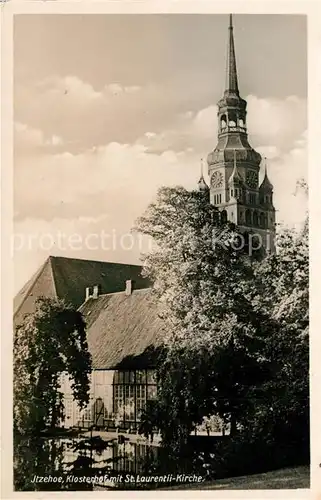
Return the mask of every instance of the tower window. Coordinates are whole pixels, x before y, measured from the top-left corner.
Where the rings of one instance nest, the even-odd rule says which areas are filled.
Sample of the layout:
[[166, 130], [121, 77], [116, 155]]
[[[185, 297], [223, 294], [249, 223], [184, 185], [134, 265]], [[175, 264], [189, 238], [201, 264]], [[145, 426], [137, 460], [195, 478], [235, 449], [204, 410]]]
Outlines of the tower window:
[[229, 119], [228, 123], [229, 127], [236, 127], [237, 123], [237, 117], [235, 113], [234, 112], [230, 112], [228, 117]]
[[262, 212], [260, 215], [260, 225], [263, 229], [265, 226], [264, 214]]
[[219, 205], [222, 201], [221, 200], [221, 194], [219, 194]]
[[246, 225], [251, 226], [252, 224], [252, 215], [250, 210], [248, 210], [250, 209], [246, 210], [245, 215], [245, 219]]
[[254, 205], [256, 202], [256, 195], [252, 193], [250, 193], [249, 196], [249, 200], [250, 204]]
[[253, 225], [257, 227], [258, 225], [258, 215], [256, 211], [254, 211], [253, 214]]
[[222, 223], [226, 223], [227, 221], [227, 214], [226, 210], [222, 210], [221, 215], [221, 221]]
[[266, 214], [264, 214], [264, 227], [267, 228], [268, 226], [268, 219]]
[[227, 119], [225, 114], [221, 116], [220, 122], [221, 126], [221, 130], [224, 130], [226, 128], [227, 124]]

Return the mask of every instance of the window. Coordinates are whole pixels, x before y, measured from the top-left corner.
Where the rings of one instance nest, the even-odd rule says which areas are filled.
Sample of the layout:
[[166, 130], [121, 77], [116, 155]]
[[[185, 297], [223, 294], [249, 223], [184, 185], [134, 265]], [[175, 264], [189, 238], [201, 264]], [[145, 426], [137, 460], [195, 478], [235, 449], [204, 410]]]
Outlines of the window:
[[222, 210], [221, 213], [221, 221], [222, 223], [226, 223], [227, 221], [227, 214], [226, 210]]
[[264, 227], [267, 228], [268, 226], [268, 219], [267, 214], [264, 214]]
[[122, 407], [124, 398], [123, 397], [123, 385], [115, 385], [114, 388], [114, 412], [117, 413], [121, 407]]
[[221, 194], [216, 194], [218, 195], [214, 195], [213, 200], [214, 201], [214, 205], [217, 205], [221, 203]]
[[260, 216], [260, 226], [263, 228], [265, 228], [265, 218], [263, 213], [261, 213]]
[[73, 401], [73, 400], [69, 398], [70, 399], [66, 399], [65, 404], [65, 408], [66, 418], [69, 419], [72, 417]]
[[256, 211], [254, 211], [253, 214], [253, 225], [257, 227], [258, 225], [258, 215]]
[[254, 205], [256, 202], [256, 195], [252, 193], [250, 193], [249, 196], [249, 200], [250, 204]]
[[78, 405], [76, 406], [75, 415], [76, 421], [79, 421], [81, 417], [81, 411]]
[[221, 126], [221, 130], [224, 130], [226, 128], [227, 124], [227, 119], [225, 114], [223, 115], [222, 115], [220, 120]]
[[156, 375], [154, 370], [147, 370], [147, 384], [157, 385], [156, 384]]
[[157, 392], [157, 390], [156, 385], [150, 385], [148, 386], [147, 387], [147, 398], [148, 400], [152, 400], [156, 398]]
[[91, 421], [91, 409], [89, 405], [84, 411], [83, 416], [83, 420], [86, 421]]
[[228, 123], [229, 127], [236, 127], [237, 121], [237, 117], [236, 113], [232, 112], [230, 112], [228, 116]]
[[250, 210], [246, 210], [245, 215], [245, 219], [246, 225], [250, 226], [252, 223], [252, 215]]
[[113, 409], [115, 417], [120, 423], [119, 425], [129, 426], [130, 424], [140, 419], [142, 410], [146, 407], [146, 403], [148, 399], [154, 399], [156, 396], [156, 379], [154, 370], [137, 370], [135, 371], [116, 371], [114, 375], [113, 390]]
[[146, 404], [146, 386], [144, 385], [139, 385], [137, 386], [136, 387], [136, 415], [137, 419], [139, 419], [141, 415], [142, 410], [145, 408]]

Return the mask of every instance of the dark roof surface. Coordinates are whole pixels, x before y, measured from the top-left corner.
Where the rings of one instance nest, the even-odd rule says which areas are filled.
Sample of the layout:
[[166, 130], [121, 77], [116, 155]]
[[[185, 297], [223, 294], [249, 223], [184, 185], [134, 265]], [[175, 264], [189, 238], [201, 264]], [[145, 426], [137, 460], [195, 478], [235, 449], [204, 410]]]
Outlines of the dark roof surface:
[[135, 290], [132, 294], [127, 296], [124, 292], [100, 296], [96, 299], [90, 298], [80, 308], [87, 325], [87, 336], [89, 348], [92, 355], [94, 369], [134, 368], [142, 368], [154, 365], [163, 344], [165, 333], [164, 323], [159, 317], [156, 303], [150, 288], [142, 290]]
[[15, 324], [21, 320], [25, 313], [33, 312], [36, 299], [41, 296], [52, 297], [63, 299], [78, 309], [85, 299], [85, 291], [86, 287], [91, 287], [99, 284], [101, 293], [108, 293], [119, 292], [125, 289], [125, 282], [130, 279], [134, 280], [136, 289], [146, 288], [149, 284], [149, 281], [141, 276], [141, 266], [117, 263], [104, 262], [62, 257], [56, 257], [50, 256], [43, 265], [27, 283], [16, 296], [14, 300], [14, 320]]

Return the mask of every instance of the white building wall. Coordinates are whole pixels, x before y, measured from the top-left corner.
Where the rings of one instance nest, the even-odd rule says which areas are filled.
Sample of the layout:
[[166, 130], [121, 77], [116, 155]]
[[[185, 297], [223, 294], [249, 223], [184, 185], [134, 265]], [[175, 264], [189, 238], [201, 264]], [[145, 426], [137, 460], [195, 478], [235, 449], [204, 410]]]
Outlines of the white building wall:
[[65, 418], [61, 425], [66, 428], [79, 426], [81, 422], [85, 426], [91, 422], [95, 404], [98, 398], [101, 398], [104, 406], [103, 415], [104, 418], [108, 418], [112, 413], [113, 409], [113, 384], [114, 370], [95, 370], [91, 373], [90, 380], [90, 400], [88, 405], [82, 412], [73, 398], [70, 380], [66, 374], [62, 375], [60, 384], [61, 389], [64, 394]]

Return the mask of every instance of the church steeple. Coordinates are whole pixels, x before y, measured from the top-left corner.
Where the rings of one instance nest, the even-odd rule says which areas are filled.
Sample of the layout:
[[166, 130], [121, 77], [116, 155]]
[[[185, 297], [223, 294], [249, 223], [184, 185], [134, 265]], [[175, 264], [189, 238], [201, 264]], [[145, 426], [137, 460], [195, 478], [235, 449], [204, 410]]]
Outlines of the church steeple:
[[233, 31], [232, 14], [230, 14], [229, 28], [228, 51], [227, 65], [226, 78], [226, 85], [225, 94], [234, 94], [239, 96], [237, 71], [236, 62]]
[[234, 148], [236, 151], [236, 156], [237, 160], [248, 161], [253, 164], [253, 167], [258, 167], [261, 161], [261, 156], [249, 145], [247, 137], [246, 114], [247, 102], [240, 97], [236, 62], [232, 15], [230, 14], [229, 18], [228, 35], [228, 49], [226, 71], [226, 82], [224, 94], [217, 104], [218, 110], [218, 143], [215, 149], [208, 156], [208, 164], [210, 169], [216, 165], [228, 161], [233, 162], [234, 156]]
[[[210, 182], [210, 202], [217, 207], [228, 220], [236, 224], [241, 231], [245, 233], [251, 232], [258, 233], [265, 241], [269, 232], [274, 232], [275, 216], [275, 210], [273, 204], [273, 188], [266, 174], [262, 184], [259, 188], [259, 178], [261, 155], [250, 146], [248, 139], [246, 120], [247, 110], [247, 101], [240, 96], [235, 51], [233, 19], [230, 13], [228, 29], [228, 46], [226, 68], [226, 82], [223, 97], [217, 102], [218, 132], [217, 145], [208, 155], [207, 159]], [[266, 241], [263, 246], [267, 247]]]

